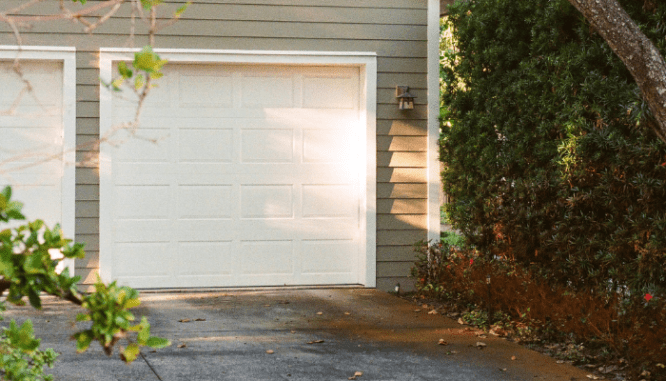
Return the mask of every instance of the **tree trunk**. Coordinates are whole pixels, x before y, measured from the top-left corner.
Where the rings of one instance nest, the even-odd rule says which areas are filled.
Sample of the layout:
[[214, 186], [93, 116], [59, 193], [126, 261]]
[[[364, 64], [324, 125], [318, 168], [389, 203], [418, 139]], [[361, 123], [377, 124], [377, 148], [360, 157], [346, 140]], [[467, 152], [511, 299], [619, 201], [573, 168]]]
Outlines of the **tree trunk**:
[[614, 52], [624, 63], [637, 83], [645, 100], [657, 122], [653, 129], [657, 135], [662, 141], [666, 142], [666, 62], [654, 44], [643, 34], [635, 23], [621, 6], [617, 0], [567, 0], [582, 13], [587, 20], [605, 40]]

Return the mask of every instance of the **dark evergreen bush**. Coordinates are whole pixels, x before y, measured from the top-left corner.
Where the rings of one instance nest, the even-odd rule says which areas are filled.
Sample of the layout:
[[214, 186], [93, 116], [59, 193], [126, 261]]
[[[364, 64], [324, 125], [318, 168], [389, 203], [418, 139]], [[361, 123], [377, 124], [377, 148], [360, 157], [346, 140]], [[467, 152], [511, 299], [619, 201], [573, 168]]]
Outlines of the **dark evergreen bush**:
[[[653, 121], [630, 74], [604, 41], [566, 0], [472, 0], [451, 6], [449, 20], [456, 43], [443, 59], [442, 75], [444, 79], [441, 157], [446, 166], [443, 176], [446, 192], [451, 200], [447, 212], [454, 226], [464, 234], [468, 241], [489, 258], [501, 257], [527, 268], [544, 282], [602, 295], [621, 291], [626, 304], [640, 304], [647, 293], [662, 299], [666, 296], [666, 146], [645, 126]], [[621, 0], [622, 5], [662, 53], [666, 52], [666, 2], [654, 0]]]

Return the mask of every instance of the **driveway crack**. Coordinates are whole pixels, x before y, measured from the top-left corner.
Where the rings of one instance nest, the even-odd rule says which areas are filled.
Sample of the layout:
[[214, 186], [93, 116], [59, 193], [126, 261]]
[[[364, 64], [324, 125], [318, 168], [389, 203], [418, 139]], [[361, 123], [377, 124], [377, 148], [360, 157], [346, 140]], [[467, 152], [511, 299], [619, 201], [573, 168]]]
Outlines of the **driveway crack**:
[[147, 359], [142, 352], [139, 352], [141, 356], [146, 363], [149, 367], [153, 373], [154, 373], [158, 380], [163, 381], [162, 379], [150, 363]]

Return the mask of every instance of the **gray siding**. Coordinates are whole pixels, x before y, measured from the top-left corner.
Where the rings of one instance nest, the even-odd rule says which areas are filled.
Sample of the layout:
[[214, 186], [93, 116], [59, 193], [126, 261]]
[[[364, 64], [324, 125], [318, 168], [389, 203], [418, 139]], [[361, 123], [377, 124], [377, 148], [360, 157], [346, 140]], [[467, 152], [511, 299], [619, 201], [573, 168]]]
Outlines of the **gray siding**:
[[[156, 48], [171, 48], [332, 51], [372, 51], [378, 53], [377, 182], [377, 260], [378, 288], [389, 290], [398, 282], [409, 288], [409, 270], [414, 260], [412, 244], [427, 237], [426, 151], [427, 147], [426, 63], [427, 0], [197, 0], [183, 15], [180, 21], [162, 30], [156, 38]], [[28, 45], [55, 46], [75, 46], [77, 50], [77, 144], [87, 144], [99, 136], [99, 76], [97, 53], [99, 47], [128, 47], [128, 31], [130, 27], [130, 12], [127, 4], [119, 12], [91, 35], [83, 33], [81, 25], [62, 20], [35, 23], [33, 28], [22, 32], [23, 44]], [[76, 272], [84, 278], [83, 285], [93, 284], [98, 263], [99, 237], [99, 178], [96, 168], [78, 167], [76, 173], [76, 241], [87, 242], [87, 258], [76, 262]], [[417, 97], [415, 111], [398, 112], [394, 96], [396, 85], [409, 85]], [[44, 4], [28, 9], [25, 14], [41, 15], [58, 12], [59, 0], [47, 0]], [[16, 45], [15, 40], [8, 25], [0, 23], [0, 45]], [[147, 41], [145, 27], [138, 22], [133, 46], [143, 46]], [[160, 16], [167, 17], [185, 1], [167, 0]], [[0, 10], [5, 10], [24, 1], [3, 0]], [[90, 154], [88, 147], [77, 152], [78, 160]], [[88, 1], [86, 7], [96, 5], [101, 1]]]

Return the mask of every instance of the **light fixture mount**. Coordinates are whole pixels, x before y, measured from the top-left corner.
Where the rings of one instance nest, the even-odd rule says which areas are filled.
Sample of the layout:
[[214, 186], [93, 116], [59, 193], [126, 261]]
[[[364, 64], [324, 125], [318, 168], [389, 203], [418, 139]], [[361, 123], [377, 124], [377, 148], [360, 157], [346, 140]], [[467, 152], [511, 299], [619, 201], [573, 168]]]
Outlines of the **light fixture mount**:
[[416, 96], [410, 93], [408, 86], [396, 86], [396, 97], [398, 100], [398, 110], [412, 110], [414, 107], [414, 99]]

